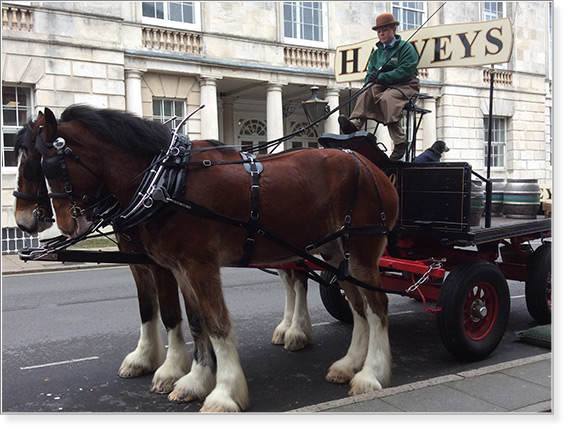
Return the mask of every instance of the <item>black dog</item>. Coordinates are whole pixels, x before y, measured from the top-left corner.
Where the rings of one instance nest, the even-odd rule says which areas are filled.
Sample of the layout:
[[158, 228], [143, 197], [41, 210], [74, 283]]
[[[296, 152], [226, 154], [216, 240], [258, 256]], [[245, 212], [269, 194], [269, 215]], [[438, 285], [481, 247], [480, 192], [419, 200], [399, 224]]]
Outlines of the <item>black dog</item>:
[[438, 140], [430, 147], [421, 154], [414, 159], [414, 162], [439, 162], [443, 153], [451, 150], [446, 145], [444, 141]]

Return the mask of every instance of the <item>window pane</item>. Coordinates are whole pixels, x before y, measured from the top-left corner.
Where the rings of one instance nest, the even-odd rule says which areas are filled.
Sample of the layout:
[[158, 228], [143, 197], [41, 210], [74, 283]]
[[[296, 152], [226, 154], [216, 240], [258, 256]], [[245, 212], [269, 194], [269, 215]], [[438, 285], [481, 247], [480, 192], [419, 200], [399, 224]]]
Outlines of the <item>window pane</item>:
[[155, 2], [156, 8], [156, 10], [155, 17], [159, 19], [164, 19], [164, 3], [162, 2]]
[[142, 7], [143, 15], [144, 17], [148, 17], [155, 18], [155, 3], [153, 2], [142, 2]]
[[176, 101], [175, 104], [175, 115], [178, 117], [183, 118], [185, 114], [184, 113], [184, 103], [181, 101]]
[[183, 2], [183, 18], [184, 22], [189, 23], [193, 23], [195, 22], [194, 15], [194, 6], [193, 2]]
[[153, 116], [162, 116], [161, 101], [159, 100], [153, 100]]
[[182, 8], [180, 3], [178, 2], [169, 2], [169, 19], [173, 21], [183, 22], [182, 21]]
[[3, 110], [3, 124], [6, 126], [17, 126], [18, 124], [17, 120], [16, 109], [15, 108], [11, 108], [5, 107]]
[[7, 105], [12, 102], [15, 103], [16, 101], [16, 88], [14, 87], [7, 87], [3, 86], [2, 89], [2, 103], [4, 106]]
[[14, 152], [15, 144], [16, 134], [4, 133], [3, 137], [4, 139], [4, 149], [3, 153], [4, 161], [4, 166], [17, 166], [17, 157], [15, 151]]

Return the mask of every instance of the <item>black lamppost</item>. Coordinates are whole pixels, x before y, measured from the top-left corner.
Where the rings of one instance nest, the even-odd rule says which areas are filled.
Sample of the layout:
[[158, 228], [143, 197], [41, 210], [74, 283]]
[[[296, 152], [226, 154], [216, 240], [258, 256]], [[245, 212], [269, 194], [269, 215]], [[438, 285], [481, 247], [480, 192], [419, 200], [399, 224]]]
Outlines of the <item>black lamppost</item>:
[[303, 101], [302, 104], [304, 111], [309, 123], [310, 124], [314, 123], [328, 113], [328, 102], [324, 100], [318, 98], [318, 87], [314, 85], [311, 89], [312, 93], [310, 98], [306, 101]]

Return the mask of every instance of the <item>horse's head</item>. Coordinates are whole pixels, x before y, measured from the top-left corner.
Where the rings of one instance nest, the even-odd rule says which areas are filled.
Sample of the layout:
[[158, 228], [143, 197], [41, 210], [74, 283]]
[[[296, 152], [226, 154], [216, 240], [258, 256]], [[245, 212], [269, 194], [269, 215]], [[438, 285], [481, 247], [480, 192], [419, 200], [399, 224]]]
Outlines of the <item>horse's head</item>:
[[41, 166], [41, 155], [35, 146], [35, 141], [38, 131], [46, 120], [41, 112], [36, 120], [32, 120], [18, 132], [16, 139], [16, 151], [18, 155], [18, 172], [14, 194], [15, 198], [15, 205], [14, 210], [16, 223], [20, 229], [34, 236], [50, 227], [53, 223], [53, 210], [48, 195], [46, 181]]
[[70, 237], [79, 235], [86, 231], [91, 226], [90, 210], [97, 199], [102, 187], [102, 182], [99, 175], [97, 163], [88, 154], [80, 126], [72, 123], [59, 124], [52, 111], [46, 107], [41, 125], [37, 122], [31, 133], [31, 137], [35, 139], [36, 151], [41, 154], [41, 170], [47, 180], [50, 192], [49, 196], [54, 208], [58, 227], [63, 234]]

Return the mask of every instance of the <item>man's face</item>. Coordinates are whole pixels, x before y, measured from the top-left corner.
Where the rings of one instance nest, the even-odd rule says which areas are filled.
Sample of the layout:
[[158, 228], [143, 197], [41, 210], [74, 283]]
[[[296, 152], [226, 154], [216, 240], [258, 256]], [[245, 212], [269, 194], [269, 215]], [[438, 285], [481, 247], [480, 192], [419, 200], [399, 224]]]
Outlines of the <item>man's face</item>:
[[396, 26], [385, 26], [387, 27], [382, 27], [377, 30], [379, 41], [386, 44], [391, 42], [395, 35]]

